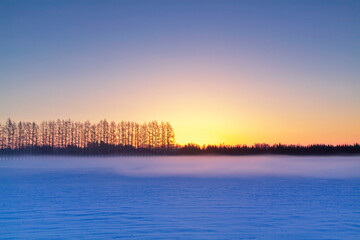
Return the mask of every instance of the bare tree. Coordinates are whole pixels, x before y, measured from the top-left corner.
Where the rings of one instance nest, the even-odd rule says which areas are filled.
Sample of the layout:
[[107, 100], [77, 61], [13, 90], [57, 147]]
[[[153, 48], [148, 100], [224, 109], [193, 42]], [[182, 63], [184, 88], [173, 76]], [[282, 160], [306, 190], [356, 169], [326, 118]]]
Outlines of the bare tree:
[[26, 122], [24, 126], [25, 130], [24, 128], [25, 132], [25, 146], [28, 150], [30, 146], [31, 132], [31, 124], [30, 122]]
[[56, 125], [55, 121], [50, 121], [48, 122], [49, 134], [49, 141], [48, 141], [50, 146], [53, 148], [54, 148], [56, 139]]
[[123, 121], [117, 124], [113, 121], [109, 123], [106, 119], [102, 120], [96, 124], [93, 124], [88, 121], [84, 122], [74, 122], [70, 119], [66, 120], [46, 121], [42, 121], [39, 125], [34, 122], [19, 122], [17, 124], [9, 118], [4, 125], [0, 124], [0, 149], [6, 149], [19, 151], [30, 150], [43, 151], [37, 146], [44, 147], [50, 147], [54, 150], [59, 151], [72, 151], [76, 149], [82, 149], [90, 147], [90, 149], [97, 149], [101, 142], [115, 147], [111, 148], [105, 147], [106, 151], [117, 151], [115, 146], [130, 146], [136, 149], [145, 148], [156, 151], [161, 148], [166, 150], [174, 146], [174, 134], [171, 125], [163, 122], [159, 125], [157, 121], [140, 124], [132, 121]]
[[109, 144], [114, 145], [116, 145], [116, 129], [117, 127], [115, 122], [113, 120], [110, 124], [109, 135]]
[[166, 139], [167, 133], [166, 135], [167, 131], [166, 124], [162, 121], [160, 125], [161, 137], [160, 135], [161, 141], [161, 148], [164, 149], [166, 148]]
[[39, 129], [37, 124], [34, 122], [32, 122], [31, 127], [31, 142], [32, 150], [34, 150], [34, 148], [38, 146], [38, 129]]
[[1, 150], [5, 148], [5, 138], [6, 140], [4, 126], [0, 123], [0, 148]]
[[140, 136], [140, 125], [137, 123], [136, 122], [134, 127], [135, 141], [134, 146], [137, 150], [139, 148]]
[[122, 136], [121, 123], [118, 123], [117, 126], [116, 134], [117, 136], [117, 144], [118, 146], [122, 145]]
[[14, 144], [15, 126], [15, 122], [11, 121], [11, 119], [9, 118], [6, 123], [5, 126], [5, 130], [7, 137], [7, 145], [6, 147], [10, 149], [14, 149]]
[[149, 134], [148, 128], [148, 124], [147, 123], [143, 123], [140, 128], [141, 128], [140, 132], [141, 138], [141, 147], [144, 148], [149, 148], [150, 146], [149, 142], [148, 142], [150, 138], [149, 138], [148, 134]]
[[84, 143], [84, 147], [87, 147], [89, 142], [92, 141], [89, 139], [91, 139], [90, 137], [91, 125], [90, 121], [86, 121], [84, 124], [84, 131], [83, 135], [84, 135], [83, 139]]
[[24, 130], [23, 123], [20, 121], [18, 124], [18, 133], [17, 140], [18, 138], [17, 144], [17, 148], [19, 149], [23, 149], [24, 145]]
[[175, 142], [175, 134], [172, 127], [169, 122], [166, 122], [166, 133], [167, 131], [166, 138], [166, 142], [168, 152], [172, 147], [173, 149]]

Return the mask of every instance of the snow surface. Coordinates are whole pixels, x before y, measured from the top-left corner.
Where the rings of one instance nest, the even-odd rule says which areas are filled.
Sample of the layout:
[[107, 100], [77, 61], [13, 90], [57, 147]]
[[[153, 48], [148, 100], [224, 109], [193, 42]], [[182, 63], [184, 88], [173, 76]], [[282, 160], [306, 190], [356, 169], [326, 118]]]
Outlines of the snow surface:
[[221, 156], [189, 157], [45, 157], [0, 157], [0, 239], [105, 239], [114, 238], [149, 239], [360, 239], [360, 157], [313, 157], [259, 156], [227, 157]]

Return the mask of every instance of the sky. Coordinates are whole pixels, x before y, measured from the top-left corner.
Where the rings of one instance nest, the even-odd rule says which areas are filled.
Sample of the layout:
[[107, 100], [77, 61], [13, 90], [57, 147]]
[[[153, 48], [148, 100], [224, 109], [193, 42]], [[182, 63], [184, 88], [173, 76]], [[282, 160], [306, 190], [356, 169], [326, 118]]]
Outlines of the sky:
[[16, 121], [35, 121], [63, 119], [71, 118], [76, 121], [122, 120], [142, 122], [154, 120], [170, 122], [174, 128], [177, 143], [182, 144], [190, 142], [201, 144], [251, 144], [259, 142], [293, 144], [345, 144], [360, 143], [360, 1], [189, 1], [66, 1], [8, 1], [0, 0], [0, 122], [4, 123], [9, 117]]

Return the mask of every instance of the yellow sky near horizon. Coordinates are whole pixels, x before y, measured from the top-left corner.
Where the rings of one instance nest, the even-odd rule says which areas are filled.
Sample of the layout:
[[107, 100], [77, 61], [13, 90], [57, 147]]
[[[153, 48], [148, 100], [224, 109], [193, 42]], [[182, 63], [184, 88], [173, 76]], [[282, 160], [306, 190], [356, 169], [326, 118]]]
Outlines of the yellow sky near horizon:
[[[37, 121], [61, 118], [65, 119], [70, 118], [76, 121], [83, 121], [88, 120], [95, 122], [105, 118], [109, 121], [136, 121], [140, 123], [153, 120], [162, 121], [169, 121], [173, 126], [176, 136], [176, 142], [180, 144], [192, 143], [201, 144], [225, 144], [229, 145], [263, 143], [273, 144], [277, 143], [290, 144], [351, 144], [360, 142], [360, 111], [356, 111], [358, 96], [355, 95], [356, 88], [352, 89], [335, 82], [328, 84], [324, 90], [319, 83], [313, 82], [308, 89], [309, 81], [291, 83], [282, 81], [260, 82], [244, 77], [233, 76], [216, 70], [190, 71], [184, 73], [168, 70], [168, 74], [155, 72], [144, 72], [143, 80], [132, 78], [134, 84], [129, 84], [124, 88], [117, 84], [114, 76], [112, 81], [104, 81], [100, 87], [96, 81], [89, 81], [87, 87], [74, 85], [71, 89], [63, 88], [60, 84], [51, 88], [39, 96], [28, 95], [28, 101], [34, 104], [35, 108], [29, 108], [26, 103], [17, 105], [16, 111], [10, 109], [10, 114], [6, 117], [2, 112], [1, 117], [3, 123], [8, 116], [17, 121]], [[69, 95], [59, 102], [59, 96], [66, 91]], [[46, 94], [48, 101], [43, 101]], [[339, 97], [339, 91], [344, 93]], [[87, 95], [82, 95], [85, 90]], [[137, 84], [144, 86], [139, 88]]]

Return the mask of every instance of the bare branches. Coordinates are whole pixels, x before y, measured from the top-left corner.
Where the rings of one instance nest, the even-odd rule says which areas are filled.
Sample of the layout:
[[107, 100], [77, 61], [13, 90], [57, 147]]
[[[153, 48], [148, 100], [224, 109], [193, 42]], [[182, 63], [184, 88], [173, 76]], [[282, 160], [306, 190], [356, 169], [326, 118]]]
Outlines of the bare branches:
[[123, 121], [116, 123], [113, 121], [109, 123], [106, 119], [102, 120], [98, 123], [84, 122], [75, 122], [71, 120], [42, 121], [40, 124], [33, 122], [21, 122], [17, 123], [9, 119], [4, 125], [0, 124], [0, 148], [1, 152], [36, 153], [122, 153], [137, 152], [168, 153], [174, 146], [174, 134], [170, 124], [162, 122], [159, 126], [157, 121], [141, 124], [131, 121]]

